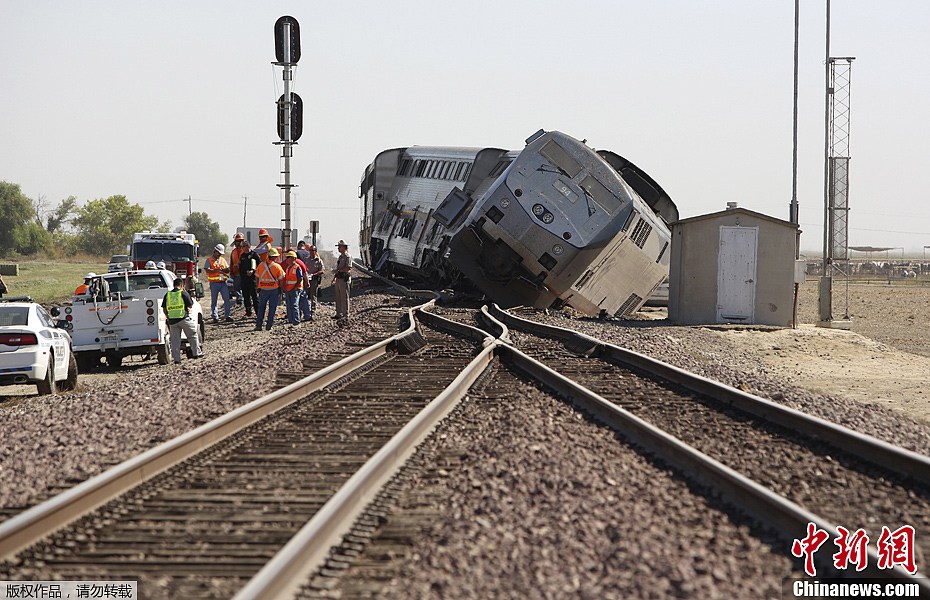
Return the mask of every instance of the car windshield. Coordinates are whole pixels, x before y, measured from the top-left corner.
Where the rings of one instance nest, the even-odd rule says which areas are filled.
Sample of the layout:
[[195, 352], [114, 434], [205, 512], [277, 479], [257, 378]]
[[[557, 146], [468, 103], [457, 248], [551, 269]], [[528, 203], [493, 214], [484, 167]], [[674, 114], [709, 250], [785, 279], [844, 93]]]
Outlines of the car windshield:
[[110, 260], [110, 263], [116, 263], [129, 262], [129, 259], [130, 260], [128, 255], [113, 255]]
[[[163, 278], [159, 274], [145, 275], [139, 274], [126, 277], [109, 277], [106, 279], [109, 286], [109, 292], [119, 292], [123, 293], [150, 289], [163, 288], [167, 288]], [[128, 278], [128, 291], [126, 288]]]
[[29, 308], [24, 306], [0, 306], [0, 327], [9, 326], [26, 326], [28, 323], [28, 318]]
[[157, 261], [190, 261], [194, 260], [194, 247], [188, 244], [182, 242], [164, 241], [146, 241], [148, 242], [136, 243], [133, 247], [134, 259], [137, 261], [146, 261], [150, 260]]

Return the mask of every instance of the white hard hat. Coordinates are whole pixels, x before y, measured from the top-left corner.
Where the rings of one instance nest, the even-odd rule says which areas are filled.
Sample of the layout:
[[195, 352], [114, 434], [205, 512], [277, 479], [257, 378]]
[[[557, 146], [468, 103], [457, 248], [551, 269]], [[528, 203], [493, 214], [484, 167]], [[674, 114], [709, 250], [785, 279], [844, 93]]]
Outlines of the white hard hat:
[[216, 251], [222, 254], [225, 252], [225, 248], [223, 244], [218, 244], [214, 246], [214, 251]]
[[96, 277], [96, 274], [92, 272], [89, 272], [85, 277], [85, 279], [90, 279]]
[[160, 262], [156, 263], [156, 267], [159, 269], [165, 269], [166, 267], [166, 263], [163, 261], [158, 261]]
[[144, 268], [147, 269], [155, 269], [156, 267], [155, 262], [150, 260], [146, 262]]

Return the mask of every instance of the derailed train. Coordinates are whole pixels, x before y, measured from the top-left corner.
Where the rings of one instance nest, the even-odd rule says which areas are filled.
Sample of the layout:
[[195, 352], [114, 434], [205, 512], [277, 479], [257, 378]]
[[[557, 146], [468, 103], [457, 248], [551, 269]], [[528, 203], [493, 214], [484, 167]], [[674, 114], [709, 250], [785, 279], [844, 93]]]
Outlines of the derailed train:
[[564, 133], [538, 131], [519, 152], [495, 148], [417, 147], [383, 150], [366, 169], [361, 182], [362, 220], [360, 232], [360, 255], [365, 264], [383, 274], [403, 274], [440, 286], [453, 286], [463, 277], [503, 307], [526, 305], [544, 308], [568, 305], [586, 314], [624, 316], [638, 309], [668, 275], [670, 234], [667, 224], [678, 219], [678, 210], [667, 194], [648, 174], [626, 159], [608, 150], [594, 150]]

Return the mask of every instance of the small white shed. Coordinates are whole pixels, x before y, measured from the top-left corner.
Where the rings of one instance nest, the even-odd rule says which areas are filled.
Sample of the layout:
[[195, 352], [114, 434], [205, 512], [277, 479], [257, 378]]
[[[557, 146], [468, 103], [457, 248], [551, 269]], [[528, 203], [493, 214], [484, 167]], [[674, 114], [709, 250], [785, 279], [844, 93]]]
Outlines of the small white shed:
[[789, 327], [793, 325], [795, 266], [800, 232], [798, 225], [739, 207], [732, 203], [728, 210], [679, 220], [670, 225], [672, 235], [670, 264], [668, 313], [670, 321], [681, 324], [746, 323]]

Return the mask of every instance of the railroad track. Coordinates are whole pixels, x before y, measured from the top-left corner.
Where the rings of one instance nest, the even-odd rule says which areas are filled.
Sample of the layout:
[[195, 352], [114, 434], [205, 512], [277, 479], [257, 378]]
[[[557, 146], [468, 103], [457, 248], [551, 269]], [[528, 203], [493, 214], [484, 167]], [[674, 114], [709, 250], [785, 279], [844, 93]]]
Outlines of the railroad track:
[[[517, 348], [586, 388], [593, 395], [580, 401], [585, 408], [612, 422], [634, 423], [631, 419], [590, 401], [595, 396], [669, 435], [646, 433], [642, 423], [633, 426], [644, 433], [627, 432], [633, 439], [662, 454], [667, 460], [726, 492], [735, 503], [764, 522], [776, 527], [786, 539], [803, 538], [807, 521], [833, 535], [838, 524], [852, 532], [861, 527], [875, 540], [882, 526], [911, 525], [920, 532], [930, 526], [930, 459], [915, 453], [794, 410], [573, 331], [537, 323], [494, 307], [487, 312], [509, 326]], [[870, 548], [870, 575], [909, 579], [904, 570], [877, 571], [878, 558]], [[930, 540], [916, 538], [917, 565], [930, 555]], [[826, 560], [820, 567], [831, 570], [833, 564]], [[711, 467], [697, 469], [699, 460]]]
[[[449, 321], [420, 309], [415, 318], [434, 329], [407, 327], [404, 333], [308, 376], [265, 398], [236, 412], [201, 428], [212, 443], [177, 440], [147, 454], [162, 454], [146, 469], [165, 471], [158, 476], [131, 474], [125, 464], [110, 471], [109, 478], [150, 479], [114, 501], [81, 485], [68, 493], [81, 509], [43, 505], [50, 521], [38, 527], [36, 515], [23, 514], [0, 526], [0, 550], [6, 555], [24, 546], [33, 545], [0, 571], [8, 579], [149, 579], [146, 597], [232, 597], [242, 598], [325, 597], [341, 584], [350, 567], [366, 575], [348, 585], [356, 593], [375, 593], [389, 570], [384, 568], [431, 515], [415, 514], [387, 522], [393, 499], [407, 477], [399, 466], [414, 455], [406, 470], [435, 472], [440, 467], [414, 454], [414, 447], [448, 414], [495, 357], [548, 387], [696, 479], [721, 491], [731, 502], [791, 537], [800, 537], [808, 520], [832, 532], [833, 523], [855, 528], [866, 505], [822, 517], [793, 501], [783, 500], [733, 470], [630, 414], [637, 410], [652, 420], [670, 414], [680, 421], [685, 404], [695, 405], [695, 392], [681, 393], [684, 375], [665, 365], [643, 380], [640, 373], [656, 366], [644, 357], [633, 357], [577, 334], [541, 329], [500, 311], [485, 309], [474, 318], [491, 336], [470, 327], [471, 316]], [[834, 464], [856, 462], [856, 452], [878, 453], [885, 473], [855, 473], [885, 487], [889, 465], [923, 483], [927, 467], [919, 457], [859, 439], [847, 458], [832, 454]], [[705, 401], [691, 423], [678, 429], [737, 432], [761, 417], [709, 417]], [[532, 343], [527, 333], [512, 334], [501, 322], [568, 339], [568, 352], [548, 341]], [[74, 512], [102, 502], [106, 505], [37, 545], [34, 540], [74, 519]], [[562, 375], [510, 345], [512, 337], [538, 358], [554, 363]], [[705, 396], [718, 385], [699, 378], [689, 383]], [[767, 431], [750, 444], [764, 449], [780, 431]], [[871, 576], [910, 579], [901, 569], [869, 572]], [[458, 456], [439, 452], [440, 464], [454, 469]], [[907, 518], [926, 513], [919, 493]], [[596, 354], [607, 358], [593, 371], [590, 359], [578, 354]], [[232, 433], [232, 418], [252, 424], [239, 433]], [[168, 466], [193, 449], [206, 449], [176, 466]], [[675, 378], [676, 393], [655, 382]], [[651, 407], [673, 403], [675, 408], [646, 414]], [[421, 349], [425, 341], [440, 353], [429, 356]], [[626, 371], [617, 371], [618, 355], [627, 360]], [[411, 375], [424, 372], [430, 377], [413, 383]], [[724, 403], [737, 404], [731, 388]], [[887, 511], [875, 513], [890, 519], [897, 515]], [[886, 495], [885, 508], [898, 499]], [[618, 380], [633, 385], [620, 390]], [[714, 451], [710, 441], [702, 449]]]
[[[7, 557], [26, 547], [1, 569], [6, 579], [109, 580], [148, 578], [146, 597], [228, 597], [242, 586], [313, 517], [337, 513], [347, 519], [364, 506], [372, 493], [434, 425], [451, 408], [487, 364], [474, 361], [475, 343], [414, 325], [411, 310], [405, 332], [366, 349], [111, 470], [0, 525], [0, 551]], [[342, 532], [328, 529], [324, 517], [323, 536], [339, 536]]]

